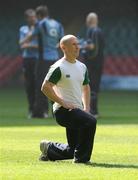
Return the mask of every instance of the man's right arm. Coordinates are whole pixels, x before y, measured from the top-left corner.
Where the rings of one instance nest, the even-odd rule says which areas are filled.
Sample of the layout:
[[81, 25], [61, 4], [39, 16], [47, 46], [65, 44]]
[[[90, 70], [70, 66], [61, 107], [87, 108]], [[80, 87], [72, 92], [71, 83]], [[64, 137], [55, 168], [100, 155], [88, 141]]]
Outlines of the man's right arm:
[[38, 49], [38, 45], [36, 45], [28, 43], [25, 43], [21, 45], [21, 49], [27, 49], [25, 48], [30, 49]]
[[42, 85], [41, 90], [44, 94], [46, 96], [54, 102], [56, 102], [62, 106], [63, 107], [67, 109], [73, 109], [75, 108], [74, 105], [71, 104], [66, 102], [65, 101], [64, 99], [60, 98], [58, 94], [57, 95], [54, 89], [54, 85], [55, 87], [56, 85], [60, 79], [61, 77], [61, 72], [59, 67], [55, 68], [51, 67]]
[[56, 94], [53, 88], [53, 87], [56, 85], [48, 81], [44, 81], [42, 85], [41, 90], [44, 94], [46, 96], [51, 100], [54, 102], [56, 102], [60, 104], [61, 106], [62, 104], [63, 103], [61, 98]]
[[54, 102], [56, 102], [62, 106], [63, 107], [67, 109], [74, 109], [75, 107], [75, 106], [69, 103], [67, 103], [56, 94], [53, 87], [56, 85], [48, 81], [44, 81], [42, 85], [41, 90], [44, 94], [46, 96], [51, 100]]
[[33, 36], [31, 31], [28, 35], [19, 41], [19, 45], [22, 47], [23, 44], [27, 43], [32, 40]]
[[37, 36], [37, 35], [39, 32], [39, 26], [38, 25], [36, 26], [31, 28], [28, 34], [26, 34], [28, 35], [23, 38], [20, 38], [19, 43], [19, 44], [22, 48], [22, 45], [27, 43], [31, 41], [33, 38], [33, 37]]

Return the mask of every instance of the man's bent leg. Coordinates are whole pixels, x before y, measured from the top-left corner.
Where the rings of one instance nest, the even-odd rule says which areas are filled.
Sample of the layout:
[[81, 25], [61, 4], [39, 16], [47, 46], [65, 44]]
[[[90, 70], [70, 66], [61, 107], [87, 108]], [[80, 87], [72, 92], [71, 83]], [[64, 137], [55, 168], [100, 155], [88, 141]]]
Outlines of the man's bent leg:
[[68, 143], [69, 144], [53, 143], [54, 142], [50, 143], [50, 145], [48, 151], [48, 158], [51, 160], [58, 160], [73, 159], [74, 155], [74, 151], [76, 146], [76, 141], [78, 136], [77, 133], [78, 131], [73, 129], [67, 128], [66, 129], [66, 135]]
[[37, 61], [36, 72], [36, 86], [35, 101], [34, 111], [33, 116], [36, 117], [44, 117], [44, 112], [48, 113], [48, 100], [41, 91], [41, 87], [46, 74], [45, 70], [46, 64], [46, 62], [44, 61], [39, 61], [38, 63]]
[[[47, 153], [49, 161], [50, 160], [59, 160], [72, 159], [74, 156], [75, 161], [84, 163], [89, 161], [90, 159], [91, 154], [93, 146], [94, 138], [96, 127], [96, 120], [92, 115], [85, 112], [79, 109], [75, 109], [71, 111], [66, 110], [68, 109], [61, 108], [57, 114], [56, 112], [56, 117], [59, 124], [65, 127], [67, 127], [67, 137], [69, 145], [59, 143], [55, 143], [51, 142], [48, 149]], [[74, 147], [75, 149], [75, 155], [74, 152]], [[76, 137], [75, 134], [75, 130], [76, 132]], [[72, 127], [73, 125], [74, 127], [74, 128]]]
[[75, 150], [74, 160], [78, 162], [85, 162], [89, 161], [92, 153], [94, 141], [95, 132], [96, 128], [96, 124], [95, 123], [95, 127], [92, 128], [80, 129], [79, 138], [78, 144]]
[[84, 163], [90, 160], [91, 155], [93, 147], [94, 142], [94, 138], [96, 129], [96, 120], [92, 115], [85, 112], [79, 109], [76, 109], [72, 110], [72, 118], [75, 123], [76, 121], [76, 127], [74, 128], [79, 128], [78, 138], [75, 150], [74, 159], [77, 162], [84, 162]]
[[73, 159], [74, 151], [72, 151], [72, 150], [69, 146], [68, 144], [57, 143], [51, 142], [48, 149], [47, 155], [49, 160], [53, 161], [58, 160], [60, 160]]
[[89, 161], [91, 154], [93, 146], [94, 138], [96, 127], [96, 120], [92, 115], [87, 113], [80, 109], [74, 109], [70, 111], [61, 107], [56, 114], [56, 117], [57, 121], [60, 125], [70, 129], [74, 129], [75, 132], [76, 130], [76, 135], [77, 139], [76, 140], [74, 135], [74, 137], [72, 136], [75, 140], [75, 159], [76, 161], [85, 162]]
[[34, 105], [35, 98], [34, 93], [35, 93], [34, 78], [34, 72], [35, 64], [35, 60], [31, 58], [25, 58], [23, 64], [23, 69], [25, 80], [25, 87], [28, 101], [29, 105], [29, 113], [32, 113]]

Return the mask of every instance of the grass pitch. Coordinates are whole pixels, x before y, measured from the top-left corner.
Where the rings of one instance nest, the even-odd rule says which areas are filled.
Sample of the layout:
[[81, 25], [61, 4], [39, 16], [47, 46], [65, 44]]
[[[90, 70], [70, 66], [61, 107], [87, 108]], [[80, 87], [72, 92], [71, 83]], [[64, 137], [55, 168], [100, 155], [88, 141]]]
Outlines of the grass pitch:
[[29, 120], [26, 118], [27, 110], [27, 106], [25, 94], [23, 90], [8, 89], [10, 90], [2, 89], [0, 91], [0, 169], [0, 179], [5, 180], [73, 180], [138, 180], [138, 92], [104, 92], [100, 93], [100, 107], [101, 117], [98, 121], [92, 160], [93, 164], [92, 166], [77, 164], [72, 164], [71, 160], [66, 161], [48, 162], [40, 162], [38, 159], [40, 153], [39, 148], [39, 143], [41, 139], [45, 139], [62, 142], [66, 142], [64, 129], [56, 124], [55, 120], [51, 119], [33, 119]]

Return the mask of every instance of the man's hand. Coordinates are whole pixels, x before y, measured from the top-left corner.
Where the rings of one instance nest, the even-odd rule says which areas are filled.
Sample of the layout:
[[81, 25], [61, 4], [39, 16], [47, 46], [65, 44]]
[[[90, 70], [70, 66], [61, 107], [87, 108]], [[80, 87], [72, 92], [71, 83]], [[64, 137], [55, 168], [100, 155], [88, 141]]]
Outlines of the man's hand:
[[21, 49], [29, 48], [30, 46], [30, 44], [29, 43], [25, 43], [21, 45]]
[[73, 104], [69, 103], [66, 102], [57, 95], [53, 88], [53, 87], [56, 85], [48, 81], [45, 81], [44, 79], [44, 81], [41, 88], [42, 92], [50, 99], [54, 102], [57, 102], [58, 103], [63, 107], [67, 109], [71, 110], [76, 108]]
[[73, 105], [74, 104], [68, 103], [62, 100], [61, 104], [62, 106], [63, 107], [70, 110], [77, 108]]
[[92, 50], [96, 47], [95, 46], [94, 44], [86, 44], [85, 49]]
[[84, 109], [83, 110], [88, 113], [90, 112], [90, 88], [89, 84], [85, 85], [83, 87], [83, 92], [82, 97], [83, 105]]
[[19, 41], [19, 45], [22, 46], [22, 45], [31, 41], [33, 37], [32, 32], [33, 31], [30, 31], [25, 38]]
[[90, 113], [90, 108], [84, 108], [83, 110], [88, 113]]
[[30, 49], [38, 49], [38, 45], [33, 45], [29, 43], [25, 43], [21, 45], [21, 49], [27, 49], [25, 48]]

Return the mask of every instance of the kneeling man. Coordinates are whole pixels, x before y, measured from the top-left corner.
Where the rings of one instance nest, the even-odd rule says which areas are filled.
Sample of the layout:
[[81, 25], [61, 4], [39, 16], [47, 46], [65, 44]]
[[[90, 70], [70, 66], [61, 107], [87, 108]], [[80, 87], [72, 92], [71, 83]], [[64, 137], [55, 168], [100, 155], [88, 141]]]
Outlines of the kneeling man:
[[77, 60], [79, 53], [79, 47], [78, 42], [76, 37], [72, 35], [67, 35], [62, 38], [60, 42], [60, 46], [64, 54], [64, 57], [51, 66], [47, 75], [42, 85], [41, 89], [44, 94], [55, 103], [53, 105], [53, 111], [55, 115], [57, 123], [62, 126], [66, 128], [66, 135], [68, 144], [56, 143], [45, 140], [41, 141], [40, 145], [40, 149], [42, 153], [39, 160], [46, 161], [53, 161], [58, 160], [73, 159], [73, 163], [89, 163], [93, 147], [96, 128], [96, 119], [89, 113], [90, 109], [90, 91], [88, 73], [86, 66], [82, 63]]

